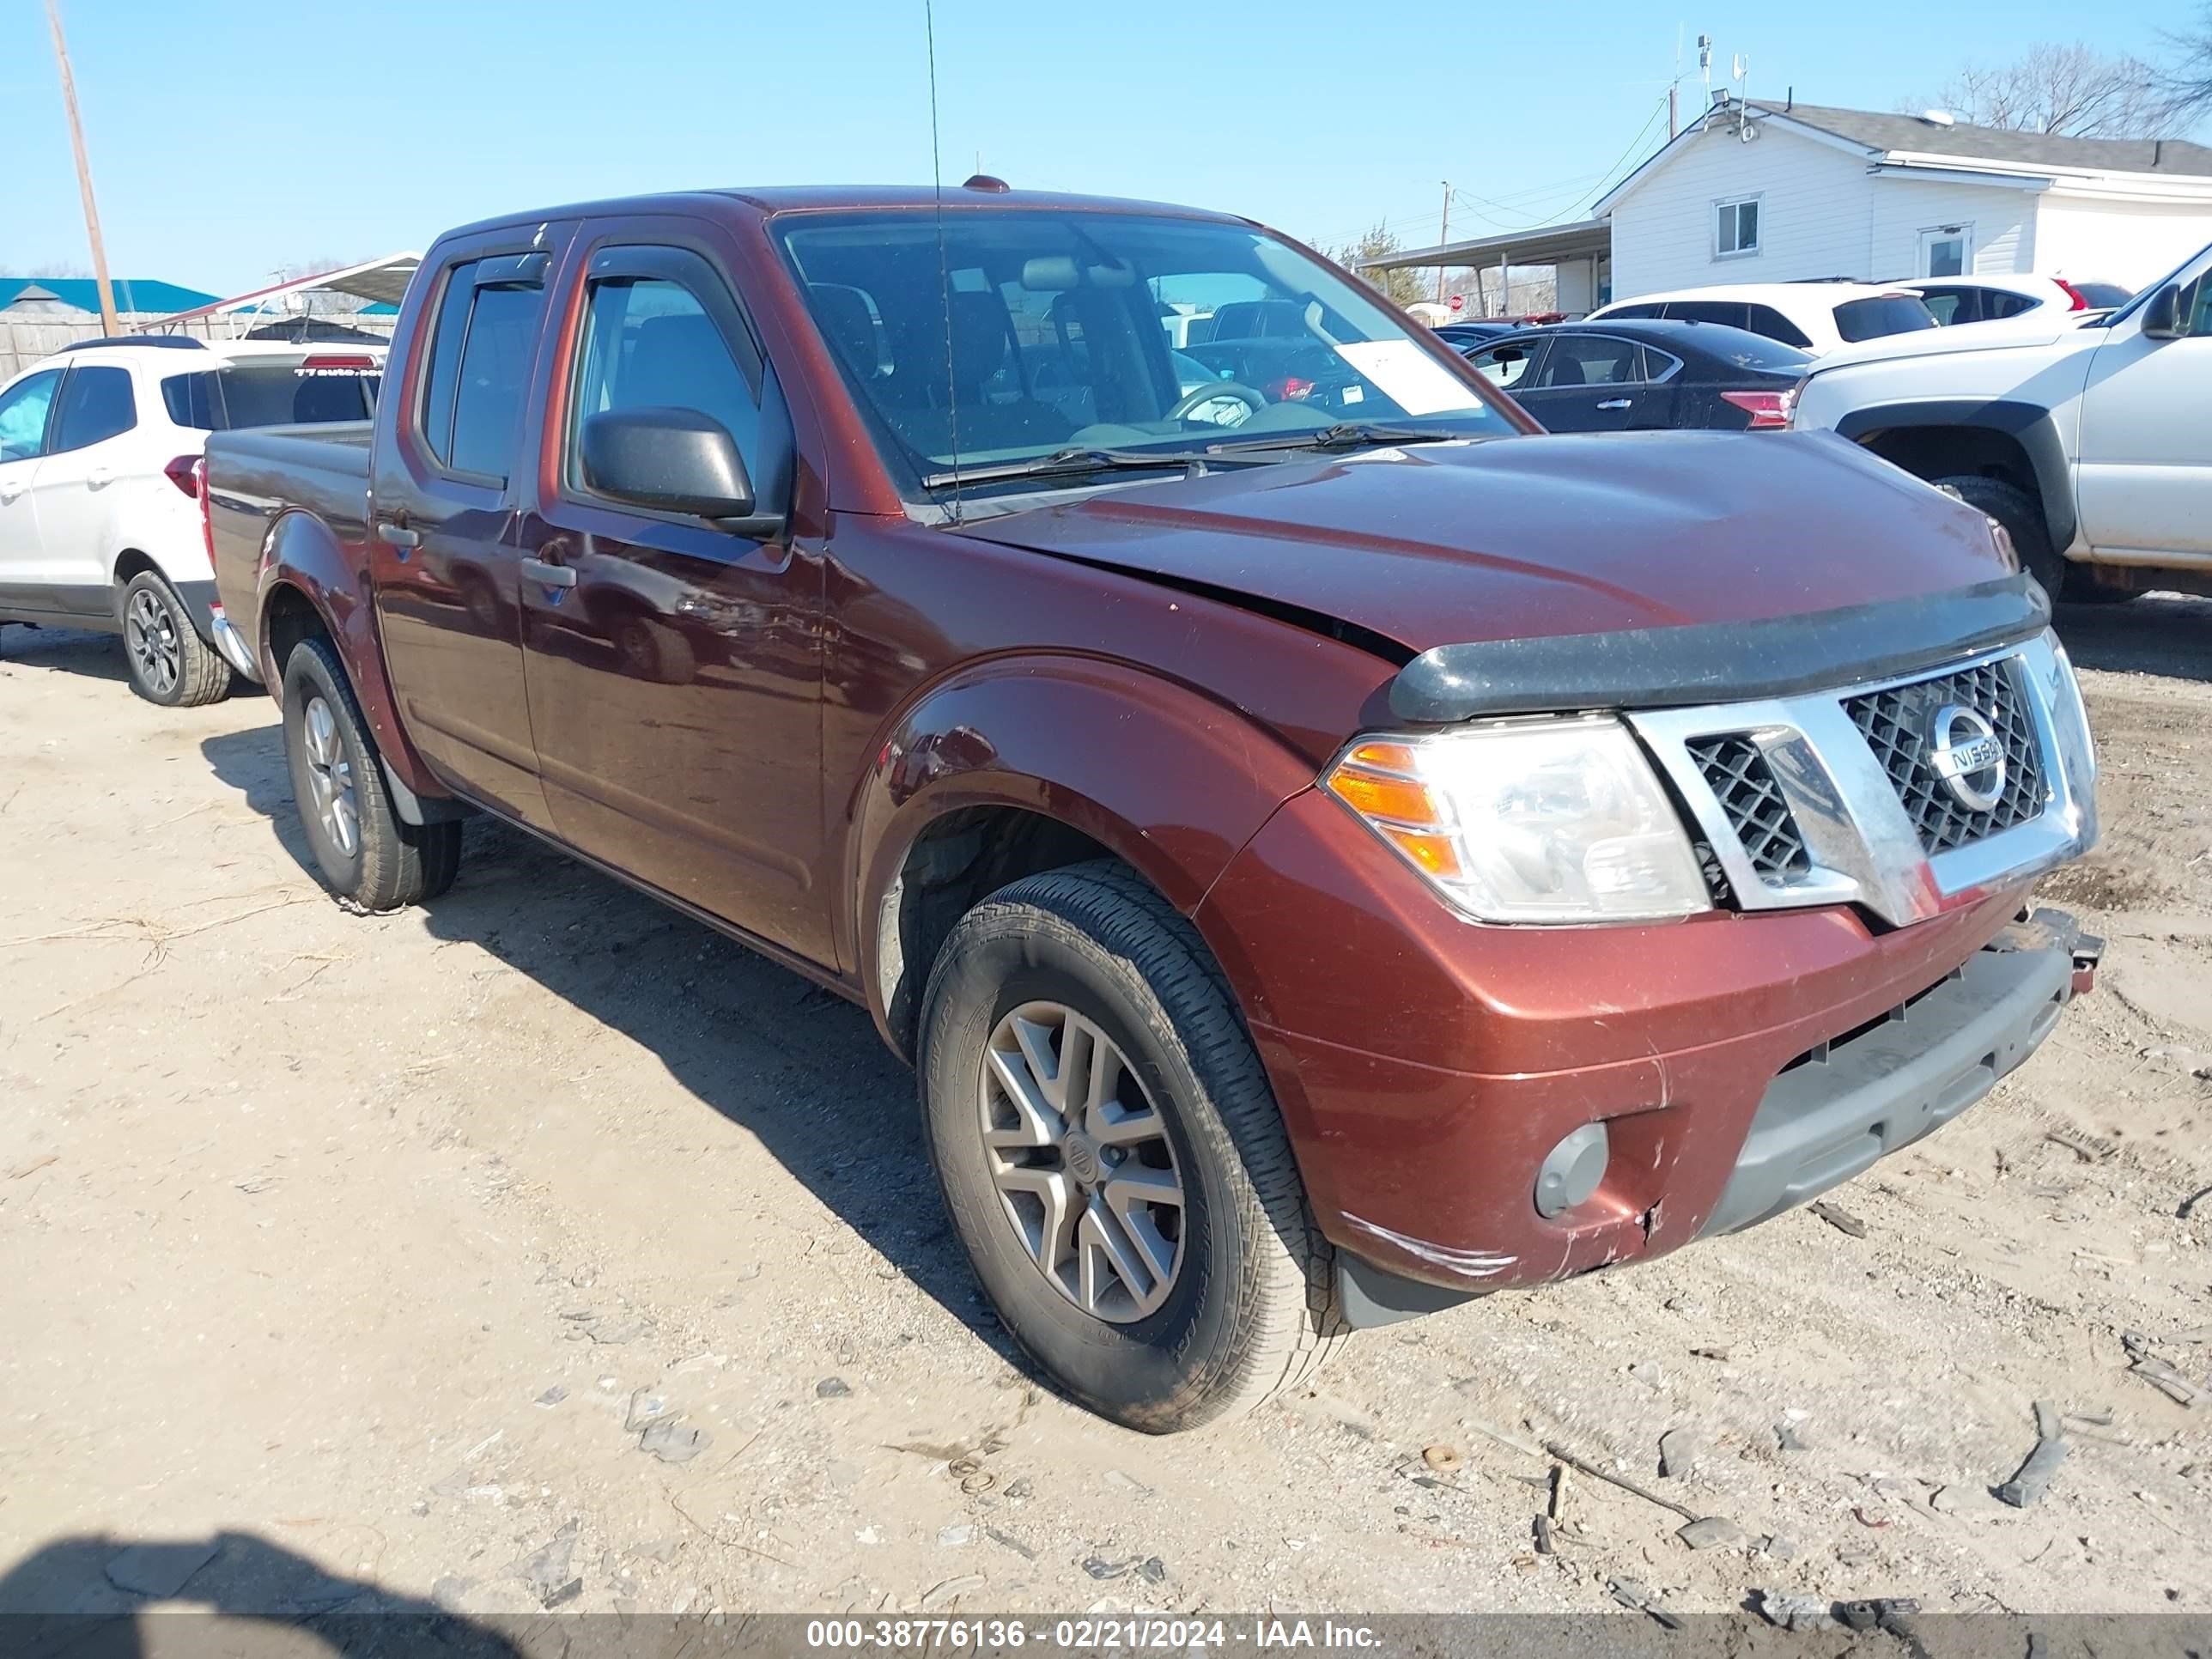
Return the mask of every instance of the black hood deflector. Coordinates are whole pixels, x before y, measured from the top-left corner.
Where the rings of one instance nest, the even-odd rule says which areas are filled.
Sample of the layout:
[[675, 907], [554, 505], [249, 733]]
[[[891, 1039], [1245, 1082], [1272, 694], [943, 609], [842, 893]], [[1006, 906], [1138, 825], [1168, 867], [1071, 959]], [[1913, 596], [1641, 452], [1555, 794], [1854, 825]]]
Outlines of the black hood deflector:
[[1600, 708], [1651, 708], [1784, 697], [1901, 676], [1976, 652], [2021, 641], [2049, 626], [2049, 598], [2030, 575], [2021, 574], [1935, 594], [1763, 620], [1442, 645], [1418, 655], [1398, 673], [1390, 689], [1390, 707], [1398, 718], [1420, 723], [1449, 723], [1487, 716]]

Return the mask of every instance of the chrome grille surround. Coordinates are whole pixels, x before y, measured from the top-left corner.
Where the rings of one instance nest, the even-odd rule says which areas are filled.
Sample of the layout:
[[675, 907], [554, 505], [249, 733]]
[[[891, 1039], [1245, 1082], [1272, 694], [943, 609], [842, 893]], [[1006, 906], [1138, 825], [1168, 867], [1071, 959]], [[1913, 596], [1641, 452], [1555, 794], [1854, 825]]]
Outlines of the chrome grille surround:
[[[1694, 819], [1694, 834], [1710, 843], [1740, 908], [1753, 911], [1842, 903], [1860, 905], [1895, 926], [1922, 920], [2039, 872], [2084, 852], [2095, 842], [2094, 752], [2074, 672], [2054, 634], [2048, 630], [2021, 643], [1932, 665], [1909, 675], [1781, 699], [1629, 713], [1626, 715]], [[1992, 665], [2020, 700], [2012, 713], [2032, 732], [2039, 804], [2013, 796], [1981, 835], [1924, 836], [1925, 807], [1909, 808], [1890, 766], [1895, 754], [1875, 750], [1851, 707], [1929, 682], [1990, 683], [1976, 671]], [[1808, 864], [1778, 882], [1771, 853], [1759, 857], [1756, 830], [1748, 848], [1729, 803], [1717, 793], [1704, 759], [1724, 737], [1755, 744], [1802, 842]], [[1911, 706], [1925, 699], [1910, 696], [1887, 701]]]

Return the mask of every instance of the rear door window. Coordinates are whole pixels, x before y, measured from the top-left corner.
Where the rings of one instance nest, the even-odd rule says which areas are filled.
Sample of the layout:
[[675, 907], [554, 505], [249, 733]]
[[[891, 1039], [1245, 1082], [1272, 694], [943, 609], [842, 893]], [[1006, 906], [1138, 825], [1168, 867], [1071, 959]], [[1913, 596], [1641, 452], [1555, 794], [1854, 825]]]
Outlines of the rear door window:
[[1741, 329], [1749, 327], [1749, 306], [1743, 302], [1726, 302], [1712, 301], [1682, 301], [1668, 302], [1664, 315], [1670, 319], [1715, 324]]
[[117, 367], [72, 365], [60, 392], [47, 453], [57, 453], [85, 447], [129, 432], [137, 424], [130, 371]]
[[1812, 343], [1808, 336], [1781, 312], [1771, 306], [1753, 303], [1747, 307], [1747, 327], [1749, 331], [1784, 344], [1797, 347], [1808, 347]]
[[0, 396], [0, 463], [36, 458], [42, 452], [50, 410], [64, 371], [52, 368], [31, 375]]
[[1918, 297], [1911, 295], [1883, 295], [1844, 301], [1835, 307], [1834, 317], [1839, 336], [1845, 343], [1856, 343], [1938, 326], [1935, 316]]
[[298, 362], [244, 362], [167, 377], [161, 383], [164, 406], [173, 423], [204, 432], [362, 420], [371, 417], [380, 377], [374, 368], [320, 366], [312, 358]]
[[504, 483], [513, 462], [545, 295], [542, 286], [478, 283], [479, 261], [453, 267], [439, 307], [422, 405], [421, 439], [434, 459], [452, 471]]

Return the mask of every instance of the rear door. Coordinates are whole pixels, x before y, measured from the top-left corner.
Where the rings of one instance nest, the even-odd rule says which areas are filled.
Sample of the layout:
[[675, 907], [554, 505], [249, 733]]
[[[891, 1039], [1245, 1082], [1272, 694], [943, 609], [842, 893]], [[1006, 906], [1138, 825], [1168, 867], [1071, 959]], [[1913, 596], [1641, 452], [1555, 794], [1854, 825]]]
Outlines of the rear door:
[[1662, 413], [1651, 407], [1665, 396], [1645, 384], [1639, 344], [1607, 334], [1574, 332], [1553, 336], [1544, 360], [1514, 396], [1553, 433], [1623, 431], [1634, 425], [1666, 424]]
[[817, 960], [833, 960], [821, 859], [819, 562], [797, 557], [783, 531], [764, 538], [735, 532], [695, 517], [617, 502], [592, 491], [578, 453], [583, 422], [601, 411], [676, 407], [713, 416], [736, 440], [763, 514], [789, 508], [793, 435], [781, 391], [714, 245], [659, 220], [589, 250], [564, 365], [556, 362], [533, 504], [519, 532], [527, 562], [521, 587], [531, 711], [547, 798], [559, 833], [574, 845], [746, 932]]
[[0, 395], [0, 611], [46, 612], [58, 603], [50, 590], [34, 578], [41, 562], [32, 483], [40, 465], [52, 407], [64, 375], [63, 368], [40, 370], [17, 380]]
[[119, 364], [79, 362], [70, 363], [49, 424], [46, 450], [31, 488], [37, 522], [39, 551], [27, 574], [59, 598], [60, 608], [106, 618], [115, 614], [108, 565], [118, 510], [135, 489], [157, 479], [157, 472], [131, 434], [140, 422], [131, 370]]
[[2140, 312], [2122, 322], [2094, 352], [2083, 398], [2078, 452], [2077, 495], [2083, 535], [2100, 553], [2155, 560], [2179, 554], [2191, 559], [2212, 559], [2212, 266], [2201, 261], [2181, 288], [2177, 315], [2184, 333], [2178, 338], [2148, 338], [2140, 330]]
[[404, 724], [423, 757], [452, 786], [538, 829], [553, 827], [539, 781], [524, 678], [515, 522], [523, 474], [524, 412], [540, 350], [548, 279], [573, 232], [573, 222], [489, 234], [451, 245], [418, 327], [390, 454], [379, 449], [369, 561], [379, 625]]

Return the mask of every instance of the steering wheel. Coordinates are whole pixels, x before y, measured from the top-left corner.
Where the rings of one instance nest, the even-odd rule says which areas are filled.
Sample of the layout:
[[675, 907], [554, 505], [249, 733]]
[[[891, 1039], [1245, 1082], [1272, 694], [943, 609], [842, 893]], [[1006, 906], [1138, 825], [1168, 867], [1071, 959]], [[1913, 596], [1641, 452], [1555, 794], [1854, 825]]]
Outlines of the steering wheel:
[[[1267, 398], [1257, 390], [1235, 381], [1224, 380], [1203, 383], [1179, 399], [1167, 413], [1167, 419], [1178, 422], [1188, 419], [1193, 411], [1215, 401], [1225, 398], [1245, 404], [1247, 412], [1241, 419], [1248, 419], [1269, 405]], [[1241, 424], [1237, 422], [1213, 422], [1207, 424], [1224, 425]]]

